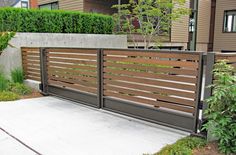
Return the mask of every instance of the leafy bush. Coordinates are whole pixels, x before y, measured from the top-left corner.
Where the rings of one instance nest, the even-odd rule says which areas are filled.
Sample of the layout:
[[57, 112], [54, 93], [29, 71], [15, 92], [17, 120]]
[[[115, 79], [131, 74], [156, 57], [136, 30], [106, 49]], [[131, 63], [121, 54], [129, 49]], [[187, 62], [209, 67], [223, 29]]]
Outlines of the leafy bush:
[[8, 85], [10, 86], [9, 87], [8, 90], [19, 95], [27, 95], [31, 93], [32, 93], [32, 89], [29, 87], [23, 84], [17, 83], [12, 83]]
[[206, 140], [202, 139], [203, 138], [193, 137], [186, 137], [179, 140], [175, 143], [171, 145], [168, 145], [165, 147], [159, 152], [154, 155], [192, 155], [192, 150], [196, 148], [200, 148], [206, 145]]
[[36, 10], [12, 8], [0, 8], [0, 31], [28, 32], [54, 33], [83, 33], [106, 34], [111, 34], [113, 30], [114, 26], [114, 22], [112, 17], [110, 16], [92, 13], [82, 13], [77, 11], [49, 10]]
[[13, 82], [16, 83], [21, 83], [22, 84], [24, 80], [24, 76], [23, 69], [19, 68], [17, 68], [11, 71], [11, 77]]
[[234, 153], [236, 153], [236, 80], [235, 71], [233, 67], [229, 65], [227, 65], [226, 61], [220, 61], [219, 63], [215, 64], [215, 66], [214, 71], [213, 69], [215, 79], [216, 79], [214, 83], [211, 87], [213, 88], [213, 92], [212, 96], [208, 99], [207, 98], [208, 107], [205, 113], [208, 119], [208, 121], [205, 125], [203, 129], [205, 129], [210, 130], [214, 137], [218, 138], [218, 143], [220, 151], [227, 154]]
[[19, 95], [16, 94], [12, 92], [2, 91], [4, 92], [0, 92], [0, 101], [12, 101], [16, 100], [20, 98]]
[[8, 87], [8, 82], [9, 82], [6, 77], [5, 77], [3, 73], [0, 72], [0, 92], [6, 90]]
[[0, 32], [0, 54], [2, 50], [3, 51], [8, 45], [8, 43], [13, 36], [14, 38], [15, 33], [13, 32]]

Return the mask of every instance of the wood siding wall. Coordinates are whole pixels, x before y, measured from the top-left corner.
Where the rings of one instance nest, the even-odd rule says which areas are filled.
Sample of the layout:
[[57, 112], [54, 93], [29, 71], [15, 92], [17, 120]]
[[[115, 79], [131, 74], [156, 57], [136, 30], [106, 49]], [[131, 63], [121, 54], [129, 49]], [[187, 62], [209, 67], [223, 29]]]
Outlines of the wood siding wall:
[[[188, 41], [189, 29], [188, 31], [189, 26], [188, 25], [189, 21], [189, 17], [188, 15], [186, 16], [181, 17], [181, 19], [179, 19], [179, 20], [172, 23], [171, 32], [171, 42], [174, 43], [187, 43]], [[191, 1], [187, 0], [187, 3], [186, 1], [185, 7], [188, 7], [189, 9], [190, 3], [190, 2]]]
[[112, 14], [116, 12], [116, 9], [112, 9], [111, 7], [116, 4], [117, 4], [117, 1], [112, 1], [96, 0], [97, 1], [93, 0], [84, 0], [84, 11], [87, 12], [93, 12], [107, 14], [111, 15]]
[[224, 11], [229, 10], [236, 10], [236, 1], [234, 0], [218, 0], [216, 3], [216, 10], [215, 27], [214, 45], [214, 51], [219, 52], [220, 52], [223, 50], [236, 51], [236, 33], [223, 33], [223, 25]]
[[207, 51], [208, 47], [209, 39], [210, 27], [211, 9], [211, 0], [199, 0], [198, 11], [199, 9], [198, 13], [197, 30], [197, 46], [196, 50], [199, 51]]
[[[64, 10], [74, 10], [83, 11], [84, 5], [84, 0], [58, 0], [59, 4], [59, 9]], [[38, 5], [47, 4], [47, 3], [56, 2], [55, 0], [38, 0]]]

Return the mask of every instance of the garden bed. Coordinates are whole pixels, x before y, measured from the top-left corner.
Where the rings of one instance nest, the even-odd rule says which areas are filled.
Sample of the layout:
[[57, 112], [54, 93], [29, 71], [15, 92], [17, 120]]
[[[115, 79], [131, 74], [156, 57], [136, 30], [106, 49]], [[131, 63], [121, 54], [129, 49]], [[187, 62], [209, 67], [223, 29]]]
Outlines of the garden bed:
[[193, 150], [193, 155], [225, 155], [221, 153], [220, 153], [218, 149], [218, 146], [216, 142], [212, 142], [214, 143], [210, 143], [206, 145], [206, 146], [202, 148], [196, 149]]

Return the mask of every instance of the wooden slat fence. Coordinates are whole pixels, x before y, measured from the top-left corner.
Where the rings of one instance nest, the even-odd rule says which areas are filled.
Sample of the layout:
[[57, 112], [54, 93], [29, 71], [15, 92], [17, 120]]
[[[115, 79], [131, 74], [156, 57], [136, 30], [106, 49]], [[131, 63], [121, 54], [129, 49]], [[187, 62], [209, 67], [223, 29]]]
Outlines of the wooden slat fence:
[[134, 102], [140, 104], [147, 105], [156, 108], [170, 109], [172, 110], [184, 112], [194, 115], [197, 107], [198, 93], [199, 71], [201, 63], [201, 54], [197, 53], [179, 53], [157, 52], [146, 52], [134, 51], [104, 50], [104, 61], [103, 65], [104, 71], [104, 93], [105, 97], [111, 97]]
[[228, 65], [229, 64], [236, 68], [236, 53], [216, 53], [215, 58], [215, 62], [219, 61], [220, 60], [227, 60], [228, 61]]
[[40, 68], [40, 52], [39, 48], [23, 48], [25, 47], [21, 48], [22, 54], [22, 64], [24, 72], [25, 78], [25, 79], [29, 79], [37, 81], [41, 81]]
[[97, 50], [73, 49], [48, 49], [46, 53], [47, 59], [47, 70], [48, 84], [54, 86], [56, 86], [64, 88], [73, 89], [89, 93], [96, 94], [97, 92]]

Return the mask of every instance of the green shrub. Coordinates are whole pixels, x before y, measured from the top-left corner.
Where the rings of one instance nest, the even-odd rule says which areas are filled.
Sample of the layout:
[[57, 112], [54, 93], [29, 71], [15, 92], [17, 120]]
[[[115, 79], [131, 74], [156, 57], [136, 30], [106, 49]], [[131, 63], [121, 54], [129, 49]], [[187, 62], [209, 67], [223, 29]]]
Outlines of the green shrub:
[[0, 32], [0, 53], [8, 46], [8, 42], [10, 41], [13, 36], [14, 38], [15, 33], [13, 32]]
[[175, 143], [171, 145], [167, 145], [166, 147], [162, 148], [163, 149], [159, 152], [154, 155], [192, 155], [192, 150], [196, 148], [200, 148], [206, 145], [206, 140], [202, 139], [203, 138], [193, 137], [186, 137], [179, 140]]
[[22, 84], [24, 80], [24, 76], [23, 69], [19, 68], [17, 68], [11, 71], [11, 77], [13, 82], [16, 83], [21, 83]]
[[32, 93], [32, 89], [29, 87], [23, 84], [17, 83], [11, 83], [10, 85], [9, 83], [9, 86], [8, 90], [19, 95], [27, 95]]
[[0, 8], [0, 31], [28, 32], [51, 33], [83, 33], [106, 34], [111, 34], [113, 30], [114, 26], [114, 22], [112, 17], [106, 15], [91, 13], [84, 13], [76, 11], [50, 10], [38, 10], [11, 8]]
[[211, 87], [213, 88], [213, 92], [212, 96], [208, 99], [207, 98], [208, 107], [205, 113], [207, 117], [208, 121], [205, 125], [203, 129], [207, 129], [209, 131], [218, 139], [218, 143], [220, 151], [226, 154], [228, 154], [232, 153], [232, 154], [236, 153], [236, 80], [235, 71], [233, 67], [229, 65], [227, 65], [226, 61], [220, 61], [219, 63], [215, 64], [215, 66], [214, 71], [213, 69], [215, 79], [214, 83]]
[[3, 73], [0, 72], [0, 92], [5, 91], [8, 87], [8, 82], [9, 82], [6, 77], [5, 77]]
[[16, 94], [12, 92], [2, 91], [4, 92], [0, 92], [0, 101], [12, 101], [16, 100], [20, 98], [19, 95]]

